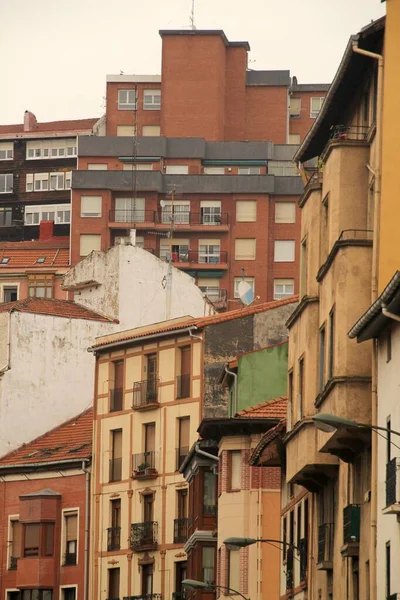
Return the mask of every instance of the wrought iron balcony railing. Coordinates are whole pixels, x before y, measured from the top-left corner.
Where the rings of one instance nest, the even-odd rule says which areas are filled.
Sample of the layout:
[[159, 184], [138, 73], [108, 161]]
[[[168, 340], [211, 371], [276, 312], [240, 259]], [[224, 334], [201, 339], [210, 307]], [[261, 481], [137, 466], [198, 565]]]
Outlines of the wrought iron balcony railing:
[[333, 547], [334, 523], [324, 523], [318, 527], [318, 546], [317, 563], [327, 563], [332, 562], [333, 551]]
[[158, 543], [158, 522], [153, 521], [149, 521], [140, 523], [132, 524], [131, 529], [131, 550], [139, 550], [142, 548], [156, 548]]
[[133, 409], [141, 409], [158, 404], [158, 391], [159, 379], [157, 378], [150, 379], [136, 382], [133, 383]]
[[398, 497], [397, 488], [399, 484], [397, 475], [397, 471], [399, 467], [399, 459], [395, 457], [387, 463], [386, 468], [386, 506], [391, 506], [399, 502], [400, 498]]
[[120, 388], [115, 388], [110, 390], [110, 412], [119, 411], [123, 409], [123, 389], [122, 387]]
[[112, 482], [116, 481], [120, 481], [122, 477], [122, 457], [120, 458], [114, 458], [110, 459], [109, 464], [109, 481]]
[[190, 397], [190, 374], [184, 374], [177, 376], [176, 380], [177, 386], [177, 390], [176, 395], [177, 399], [188, 398]]
[[121, 527], [111, 527], [107, 529], [107, 550], [110, 551], [120, 550], [120, 539]]
[[227, 251], [216, 251], [212, 252], [196, 251], [192, 250], [171, 252], [163, 248], [156, 252], [156, 254], [160, 259], [168, 262], [171, 258], [172, 263], [191, 263], [208, 265], [213, 264], [227, 264]]
[[180, 470], [179, 469], [189, 452], [189, 447], [181, 447], [176, 449], [176, 470]]
[[17, 569], [18, 559], [18, 557], [15, 557], [11, 556], [10, 559], [9, 566], [9, 570], [13, 570]]
[[188, 538], [188, 518], [179, 518], [174, 520], [174, 543], [185, 543]]
[[286, 561], [286, 589], [289, 590], [293, 589], [294, 583], [294, 551], [292, 546], [291, 546], [287, 548]]
[[307, 543], [307, 538], [302, 538], [299, 542], [299, 550], [300, 572], [300, 581], [303, 582], [307, 580], [307, 556], [308, 552]]
[[132, 460], [133, 473], [133, 477], [137, 479], [155, 476], [158, 474], [156, 467], [156, 455], [154, 450], [145, 452], [133, 455]]
[[341, 124], [331, 127], [331, 133], [330, 140], [333, 141], [343, 140], [363, 141], [367, 140], [369, 130], [369, 126], [348, 126]]
[[109, 211], [109, 221], [117, 223], [143, 223], [147, 222], [151, 223], [155, 223], [154, 210], [144, 210], [122, 209], [115, 209]]

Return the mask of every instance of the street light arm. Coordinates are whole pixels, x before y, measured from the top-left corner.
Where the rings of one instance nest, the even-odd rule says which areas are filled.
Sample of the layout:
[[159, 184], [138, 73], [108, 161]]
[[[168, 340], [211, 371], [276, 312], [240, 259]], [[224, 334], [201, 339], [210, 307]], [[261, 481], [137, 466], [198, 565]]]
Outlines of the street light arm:
[[394, 434], [398, 436], [400, 436], [400, 432], [392, 429], [386, 428], [381, 426], [371, 425], [361, 425], [360, 423], [360, 427], [370, 428], [370, 429], [374, 430], [378, 430], [383, 431], [389, 434]]
[[292, 548], [298, 552], [300, 552], [299, 548], [294, 544], [292, 543], [281, 540], [274, 539], [270, 539], [260, 538], [262, 539], [257, 539], [258, 542], [271, 543], [277, 543], [281, 544], [286, 547]]

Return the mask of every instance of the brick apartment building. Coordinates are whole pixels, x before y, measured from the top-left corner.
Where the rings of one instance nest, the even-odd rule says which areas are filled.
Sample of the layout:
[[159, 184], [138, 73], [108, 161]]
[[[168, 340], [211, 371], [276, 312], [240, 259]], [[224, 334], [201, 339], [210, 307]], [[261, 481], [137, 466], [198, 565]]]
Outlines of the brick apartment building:
[[318, 113], [328, 85], [303, 86], [291, 81], [289, 71], [251, 71], [247, 69], [248, 42], [228, 42], [223, 31], [163, 31], [159, 33], [162, 38], [162, 74], [137, 76], [126, 75], [108, 76], [107, 81], [106, 137], [80, 138], [78, 170], [73, 179], [72, 212], [71, 263], [75, 264], [92, 250], [105, 250], [116, 243], [129, 242], [131, 229], [136, 229], [136, 243], [191, 274], [216, 307], [223, 310], [237, 308], [238, 285], [243, 275], [263, 302], [296, 294], [299, 257], [299, 215], [296, 203], [304, 187], [292, 160], [293, 153]]
[[89, 472], [92, 448], [92, 433], [93, 409], [85, 412], [27, 444], [23, 445], [0, 459], [0, 496], [2, 511], [0, 522], [0, 592], [2, 600], [83, 600], [87, 598], [89, 537], [88, 532], [90, 499]]
[[54, 236], [69, 236], [71, 206], [71, 173], [77, 163], [77, 135], [91, 135], [101, 130], [101, 120], [93, 119], [47, 122], [38, 122], [34, 114], [29, 111], [25, 111], [23, 124], [0, 125], [0, 241], [9, 240], [19, 241], [39, 238], [39, 226], [41, 221], [52, 220], [54, 224]]

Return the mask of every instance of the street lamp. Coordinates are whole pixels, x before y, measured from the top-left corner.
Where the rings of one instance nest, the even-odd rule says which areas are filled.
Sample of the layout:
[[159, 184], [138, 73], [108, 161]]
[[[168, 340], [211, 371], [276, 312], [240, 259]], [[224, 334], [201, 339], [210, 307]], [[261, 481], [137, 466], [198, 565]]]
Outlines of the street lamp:
[[299, 552], [299, 548], [292, 543], [281, 540], [275, 539], [257, 538], [248, 538], [233, 537], [225, 539], [223, 543], [231, 549], [238, 549], [252, 545], [258, 542], [267, 543], [277, 543], [282, 545], [293, 549]]
[[378, 431], [385, 431], [386, 433], [393, 434], [400, 436], [400, 432], [381, 426], [359, 423], [351, 419], [350, 419], [330, 414], [319, 413], [311, 418], [317, 428], [322, 431], [329, 433], [337, 430], [350, 428], [354, 428]]
[[229, 587], [216, 585], [217, 584], [212, 584], [200, 581], [190, 579], [186, 579], [181, 582], [181, 584], [183, 587], [195, 589], [203, 589], [213, 591], [220, 589], [225, 590], [232, 593], [241, 596], [245, 600], [250, 600], [245, 597], [242, 593]]

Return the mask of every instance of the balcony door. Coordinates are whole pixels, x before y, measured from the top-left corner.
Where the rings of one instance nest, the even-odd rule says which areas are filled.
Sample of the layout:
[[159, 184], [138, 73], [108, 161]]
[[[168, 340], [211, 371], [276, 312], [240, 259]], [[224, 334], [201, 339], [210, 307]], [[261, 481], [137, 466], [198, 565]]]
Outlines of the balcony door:
[[147, 564], [142, 566], [142, 596], [151, 596], [153, 593], [153, 564]]
[[145, 222], [145, 198], [116, 198], [115, 203], [115, 222], [131, 223], [136, 222]]
[[123, 406], [123, 392], [124, 370], [124, 361], [116, 361], [114, 364], [114, 387], [111, 391], [111, 400], [110, 411], [115, 411], [122, 410]]
[[108, 600], [112, 600], [119, 599], [120, 587], [120, 568], [112, 568], [108, 570]]
[[157, 354], [148, 354], [147, 357], [147, 392], [146, 397], [147, 401], [154, 400], [156, 399], [157, 385]]
[[182, 582], [186, 579], [187, 565], [186, 561], [185, 561], [175, 563], [175, 597], [183, 597]]
[[154, 521], [154, 498], [153, 494], [145, 494], [143, 497], [144, 506], [143, 507], [143, 511], [144, 521], [145, 523], [149, 523]]

